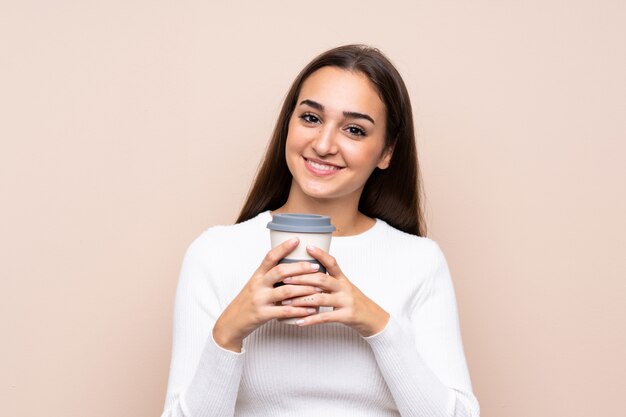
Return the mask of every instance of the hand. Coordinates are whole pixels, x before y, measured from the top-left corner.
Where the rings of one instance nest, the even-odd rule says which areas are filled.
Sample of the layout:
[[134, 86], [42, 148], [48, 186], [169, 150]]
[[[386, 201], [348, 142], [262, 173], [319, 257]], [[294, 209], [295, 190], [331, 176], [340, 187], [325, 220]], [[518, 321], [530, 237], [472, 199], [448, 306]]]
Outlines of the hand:
[[319, 248], [307, 247], [307, 252], [322, 263], [326, 268], [329, 275], [318, 273], [293, 276], [284, 280], [285, 283], [309, 286], [323, 289], [325, 293], [315, 293], [286, 300], [282, 304], [296, 307], [333, 306], [333, 311], [318, 313], [298, 320], [297, 325], [306, 326], [322, 323], [335, 322], [342, 323], [351, 327], [365, 337], [373, 335], [383, 330], [389, 319], [389, 314], [365, 295], [354, 285], [348, 279], [342, 272], [337, 263], [335, 258]]
[[241, 350], [243, 339], [264, 323], [275, 318], [303, 317], [316, 312], [314, 308], [303, 306], [296, 306], [282, 305], [281, 302], [286, 299], [320, 293], [323, 289], [305, 285], [285, 285], [274, 288], [274, 284], [294, 275], [304, 276], [315, 272], [319, 269], [319, 265], [306, 262], [276, 265], [278, 262], [291, 252], [298, 244], [299, 240], [295, 238], [279, 245], [269, 251], [259, 267], [240, 292], [227, 307], [215, 323], [213, 330], [213, 336], [216, 342], [223, 348], [237, 352]]

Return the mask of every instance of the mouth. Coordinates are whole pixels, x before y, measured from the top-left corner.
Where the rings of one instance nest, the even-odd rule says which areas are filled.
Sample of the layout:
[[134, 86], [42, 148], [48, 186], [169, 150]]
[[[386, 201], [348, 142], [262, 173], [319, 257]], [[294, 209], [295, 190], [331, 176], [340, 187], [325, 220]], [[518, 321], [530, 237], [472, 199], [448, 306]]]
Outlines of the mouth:
[[309, 171], [318, 176], [326, 176], [334, 174], [340, 171], [343, 167], [328, 163], [303, 157], [304, 161], [305, 161], [305, 165]]

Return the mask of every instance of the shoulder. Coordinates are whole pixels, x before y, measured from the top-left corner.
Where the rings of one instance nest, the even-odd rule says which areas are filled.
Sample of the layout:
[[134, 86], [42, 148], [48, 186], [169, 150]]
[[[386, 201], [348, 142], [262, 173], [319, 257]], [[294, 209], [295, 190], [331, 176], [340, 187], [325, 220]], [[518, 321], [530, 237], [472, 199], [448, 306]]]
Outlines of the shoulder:
[[431, 238], [410, 234], [395, 228], [382, 220], [378, 219], [378, 233], [373, 237], [377, 238], [378, 242], [374, 243], [382, 252], [383, 256], [401, 263], [410, 269], [421, 273], [428, 274], [442, 266], [446, 261], [443, 251], [437, 242]]
[[269, 212], [263, 212], [252, 218], [240, 223], [225, 225], [215, 225], [208, 228], [199, 236], [208, 240], [218, 240], [223, 241], [223, 239], [227, 240], [251, 237], [261, 234], [265, 234], [269, 236], [266, 226], [270, 218]]
[[268, 212], [263, 212], [255, 217], [246, 221], [239, 223], [227, 225], [214, 225], [204, 230], [200, 235], [195, 238], [189, 246], [187, 252], [193, 254], [201, 254], [210, 251], [225, 252], [234, 250], [238, 248], [243, 251], [246, 251], [246, 246], [258, 244], [260, 242], [269, 243], [269, 234], [266, 228], [269, 216]]
[[414, 235], [395, 228], [387, 223], [383, 220], [377, 219], [381, 242], [391, 250], [404, 252], [409, 251], [413, 253], [418, 253], [431, 258], [438, 258], [443, 255], [440, 247], [436, 241], [428, 237]]

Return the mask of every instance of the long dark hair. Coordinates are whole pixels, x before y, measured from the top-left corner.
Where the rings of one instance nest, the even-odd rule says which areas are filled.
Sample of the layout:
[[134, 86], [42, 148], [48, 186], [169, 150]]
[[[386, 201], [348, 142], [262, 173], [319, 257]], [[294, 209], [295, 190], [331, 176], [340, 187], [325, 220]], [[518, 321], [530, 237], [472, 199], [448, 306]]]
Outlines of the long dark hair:
[[359, 201], [359, 211], [370, 217], [382, 219], [392, 226], [405, 232], [419, 236], [426, 236], [426, 230], [421, 203], [422, 188], [415, 141], [412, 110], [407, 89], [398, 71], [378, 49], [363, 45], [345, 45], [326, 51], [315, 58], [302, 70], [293, 83], [285, 99], [263, 161], [236, 223], [251, 219], [263, 211], [277, 209], [286, 203], [291, 186], [292, 176], [286, 163], [285, 150], [288, 126], [304, 81], [313, 73], [322, 67], [331, 66], [364, 74], [376, 89], [386, 108], [387, 118], [385, 140], [385, 149], [394, 148], [388, 169], [375, 168], [366, 183]]

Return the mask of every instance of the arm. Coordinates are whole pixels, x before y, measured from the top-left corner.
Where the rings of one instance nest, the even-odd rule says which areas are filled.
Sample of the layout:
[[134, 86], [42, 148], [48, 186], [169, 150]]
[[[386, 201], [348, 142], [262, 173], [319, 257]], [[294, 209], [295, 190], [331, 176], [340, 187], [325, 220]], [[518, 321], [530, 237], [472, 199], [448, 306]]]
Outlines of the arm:
[[206, 264], [207, 254], [211, 249], [206, 235], [201, 235], [189, 247], [184, 258], [176, 293], [174, 313], [172, 355], [166, 400], [162, 417], [203, 417], [233, 415], [243, 364], [244, 352], [238, 353], [223, 349], [214, 342], [212, 335], [212, 328], [221, 311], [217, 297], [216, 288]]
[[336, 322], [342, 323], [358, 331], [371, 346], [382, 374], [403, 417], [479, 417], [478, 403], [472, 393], [460, 335], [455, 296], [452, 282], [444, 256], [437, 244], [433, 242], [432, 251], [433, 267], [421, 289], [419, 298], [410, 312], [409, 329], [366, 296], [348, 280], [339, 267], [334, 257], [317, 248], [309, 248], [309, 253], [321, 262], [328, 269], [328, 274], [312, 274], [305, 276], [296, 276], [283, 280], [288, 283], [311, 285], [324, 289], [326, 293], [290, 300], [291, 305], [304, 306], [315, 305], [332, 306], [334, 310], [313, 315], [298, 321], [300, 326], [309, 326], [321, 323]]
[[372, 348], [382, 373], [391, 391], [402, 416], [430, 416], [479, 417], [479, 405], [473, 394], [462, 345], [456, 302], [453, 286], [446, 260], [438, 245], [435, 244], [435, 265], [422, 291], [423, 296], [415, 307], [410, 318], [411, 329], [404, 328], [395, 317], [391, 317], [385, 329], [377, 334], [365, 338]]
[[204, 417], [233, 415], [243, 368], [245, 353], [242, 346], [245, 337], [265, 322], [280, 317], [301, 317], [313, 313], [306, 308], [274, 305], [287, 298], [316, 293], [315, 287], [286, 285], [276, 288], [272, 286], [288, 276], [312, 273], [311, 263], [303, 262], [275, 266], [277, 262], [294, 249], [298, 240], [284, 242], [271, 250], [240, 292], [222, 312], [220, 301], [219, 272], [215, 266], [209, 267], [209, 260], [218, 255], [205, 231], [189, 248], [184, 259], [177, 290], [174, 314], [172, 357], [165, 407], [162, 417]]

